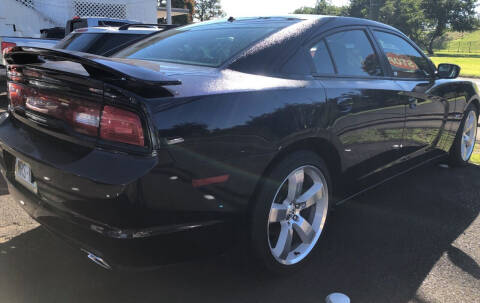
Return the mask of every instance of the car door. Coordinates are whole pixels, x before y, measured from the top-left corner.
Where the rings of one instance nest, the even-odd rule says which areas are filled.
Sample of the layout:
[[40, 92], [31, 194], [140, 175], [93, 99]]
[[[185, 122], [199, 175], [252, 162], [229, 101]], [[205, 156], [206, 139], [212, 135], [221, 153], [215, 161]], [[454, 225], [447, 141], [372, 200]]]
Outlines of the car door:
[[426, 56], [407, 40], [393, 32], [373, 29], [373, 34], [388, 63], [391, 74], [401, 89], [399, 95], [406, 101], [406, 117], [403, 147], [407, 158], [413, 158], [429, 153], [440, 153], [444, 145], [446, 128], [449, 112], [454, 110], [455, 102], [455, 90], [448, 89], [451, 85], [443, 85], [435, 80], [434, 68]]
[[379, 59], [378, 52], [373, 43], [370, 34], [365, 28], [356, 27], [328, 33], [315, 42], [310, 48], [310, 52], [315, 68], [317, 80], [325, 87], [327, 101], [330, 106], [331, 114], [330, 129], [341, 150], [346, 175], [351, 180], [363, 179], [375, 172], [379, 172], [386, 168], [391, 166], [402, 157], [402, 147], [405, 116], [405, 101], [398, 96], [398, 84], [386, 77], [384, 62]]

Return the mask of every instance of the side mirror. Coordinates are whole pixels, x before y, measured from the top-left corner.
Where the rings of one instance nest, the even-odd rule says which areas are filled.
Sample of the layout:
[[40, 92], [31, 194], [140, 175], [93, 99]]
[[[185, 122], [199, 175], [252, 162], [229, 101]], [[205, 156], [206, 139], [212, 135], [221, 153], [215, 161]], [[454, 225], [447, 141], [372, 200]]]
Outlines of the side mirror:
[[460, 68], [458, 65], [452, 64], [442, 63], [438, 65], [437, 74], [437, 76], [441, 79], [452, 79], [457, 78], [460, 72]]

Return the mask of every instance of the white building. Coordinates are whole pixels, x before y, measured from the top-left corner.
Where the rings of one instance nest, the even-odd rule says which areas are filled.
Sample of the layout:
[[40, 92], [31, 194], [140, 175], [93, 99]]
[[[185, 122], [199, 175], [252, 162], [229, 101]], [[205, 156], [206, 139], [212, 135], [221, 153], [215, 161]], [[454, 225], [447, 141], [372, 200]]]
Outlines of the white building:
[[84, 17], [105, 17], [135, 20], [144, 23], [157, 23], [157, 0], [0, 0], [0, 36], [40, 37], [40, 29], [54, 27], [64, 27], [67, 20], [75, 16]]

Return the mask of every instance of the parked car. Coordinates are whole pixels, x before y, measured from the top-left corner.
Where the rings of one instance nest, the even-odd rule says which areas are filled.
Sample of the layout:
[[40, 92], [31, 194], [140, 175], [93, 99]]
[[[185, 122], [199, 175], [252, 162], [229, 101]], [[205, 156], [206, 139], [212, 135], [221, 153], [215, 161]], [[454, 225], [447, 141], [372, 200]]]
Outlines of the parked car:
[[[53, 39], [20, 38], [12, 37], [3, 37], [4, 42], [0, 36], [2, 54], [10, 48], [17, 45], [30, 46], [46, 48], [56, 48], [102, 55], [108, 56], [118, 51], [122, 48], [138, 40], [143, 38], [147, 35], [179, 26], [180, 25], [152, 24], [142, 24], [136, 23], [134, 24], [125, 24], [121, 26], [97, 27], [83, 28], [75, 30], [66, 37], [60, 41]], [[4, 64], [0, 64], [0, 93], [6, 92], [6, 73]], [[0, 99], [0, 109], [5, 107], [3, 99]]]
[[55, 45], [55, 48], [83, 52], [105, 56], [108, 56], [128, 45], [149, 35], [172, 28], [179, 26], [175, 25], [141, 24], [128, 24], [118, 27], [93, 27], [77, 29], [70, 34]]
[[[140, 24], [140, 22], [136, 21], [112, 18], [103, 18], [87, 17], [85, 18], [75, 17], [66, 21], [65, 35], [67, 35], [76, 29], [94, 27], [114, 27], [119, 28], [123, 26], [124, 28], [128, 29], [128, 26], [135, 24]], [[0, 58], [0, 68], [4, 65], [3, 54], [5, 50], [17, 46], [24, 46], [46, 48], [50, 48], [57, 44], [63, 38], [47, 38], [49, 39], [42, 38], [20, 37], [10, 37], [4, 36], [0, 38], [1, 47]], [[58, 31], [58, 28], [57, 28], [39, 30], [43, 36], [52, 31]]]
[[434, 160], [449, 159], [451, 165], [466, 165], [474, 148], [480, 99], [476, 85], [469, 81], [455, 80], [461, 68], [451, 64], [434, 65], [412, 41], [393, 27], [363, 19], [323, 16], [290, 16], [284, 17], [241, 18], [199, 23], [155, 34], [129, 46], [109, 58], [58, 50], [17, 48], [7, 54], [10, 108], [0, 119], [1, 172], [7, 181], [10, 193], [26, 211], [48, 229], [72, 242], [92, 260], [103, 267], [150, 266], [218, 252], [233, 244], [273, 272], [289, 272], [303, 266], [321, 246], [319, 241], [329, 220], [330, 208], [371, 187], [420, 165]]

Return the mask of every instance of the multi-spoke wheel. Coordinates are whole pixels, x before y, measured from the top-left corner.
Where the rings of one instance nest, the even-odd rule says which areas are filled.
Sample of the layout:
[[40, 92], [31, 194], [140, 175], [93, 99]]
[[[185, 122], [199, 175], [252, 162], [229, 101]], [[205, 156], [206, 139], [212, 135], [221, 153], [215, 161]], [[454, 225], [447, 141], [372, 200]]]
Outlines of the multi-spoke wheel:
[[321, 234], [327, 214], [328, 208], [328, 191], [325, 178], [319, 169], [310, 165], [299, 167], [292, 172], [283, 181], [278, 190], [273, 200], [269, 214], [268, 225], [267, 229], [270, 248], [273, 255], [277, 261], [283, 264], [293, 264], [298, 262], [304, 258], [309, 253]]
[[325, 226], [329, 208], [329, 173], [324, 163], [315, 153], [303, 151], [294, 153], [278, 164], [264, 184], [258, 198], [253, 213], [252, 242], [256, 255], [261, 258], [267, 267], [276, 271], [288, 270], [296, 267], [306, 259], [311, 254], [319, 239]]
[[461, 146], [461, 152], [462, 160], [468, 161], [473, 151], [476, 137], [477, 123], [476, 111], [470, 110], [464, 124], [464, 127], [462, 135]]
[[465, 112], [463, 119], [456, 137], [451, 149], [450, 154], [450, 159], [451, 164], [456, 165], [465, 165], [469, 160], [473, 152], [476, 139], [478, 116], [475, 106], [470, 105]]

